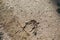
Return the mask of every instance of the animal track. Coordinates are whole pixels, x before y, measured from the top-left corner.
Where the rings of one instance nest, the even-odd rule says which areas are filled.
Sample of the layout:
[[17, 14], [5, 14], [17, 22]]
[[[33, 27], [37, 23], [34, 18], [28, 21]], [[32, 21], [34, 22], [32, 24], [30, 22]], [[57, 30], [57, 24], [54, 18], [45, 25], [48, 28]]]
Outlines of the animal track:
[[[37, 34], [37, 27], [38, 27], [39, 22], [36, 21], [36, 20], [31, 20], [25, 23], [25, 26], [23, 28], [24, 31], [27, 31], [25, 29], [28, 28], [27, 26], [29, 25], [32, 25], [32, 28], [29, 30], [29, 32], [32, 32], [34, 30], [33, 34], [34, 33], [35, 36]], [[30, 27], [29, 28], [30, 28]]]

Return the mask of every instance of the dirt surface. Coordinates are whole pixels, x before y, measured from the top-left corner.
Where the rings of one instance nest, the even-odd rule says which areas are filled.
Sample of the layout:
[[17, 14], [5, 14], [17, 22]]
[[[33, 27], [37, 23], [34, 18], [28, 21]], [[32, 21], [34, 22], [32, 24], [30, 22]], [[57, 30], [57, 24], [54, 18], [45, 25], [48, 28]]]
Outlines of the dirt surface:
[[58, 14], [56, 10], [57, 8], [56, 4], [55, 6], [54, 3], [51, 1], [53, 0], [0, 0], [0, 34], [2, 32], [3, 33], [3, 37], [0, 38], [4, 38], [0, 40], [60, 40], [60, 14]]

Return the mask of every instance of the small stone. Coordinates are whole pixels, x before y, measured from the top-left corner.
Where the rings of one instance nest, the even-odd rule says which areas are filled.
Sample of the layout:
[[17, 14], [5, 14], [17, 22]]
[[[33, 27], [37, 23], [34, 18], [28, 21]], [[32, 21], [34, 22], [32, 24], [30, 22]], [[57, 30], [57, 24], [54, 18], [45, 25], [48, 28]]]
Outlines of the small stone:
[[3, 35], [2, 31], [1, 33], [0, 31], [0, 35]]
[[57, 6], [59, 6], [60, 8], [60, 0], [56, 0], [57, 4]]
[[60, 8], [58, 8], [57, 11], [60, 15]]
[[0, 32], [0, 40], [3, 40], [3, 34], [4, 33]]
[[38, 32], [33, 32], [36, 37], [37, 33]]

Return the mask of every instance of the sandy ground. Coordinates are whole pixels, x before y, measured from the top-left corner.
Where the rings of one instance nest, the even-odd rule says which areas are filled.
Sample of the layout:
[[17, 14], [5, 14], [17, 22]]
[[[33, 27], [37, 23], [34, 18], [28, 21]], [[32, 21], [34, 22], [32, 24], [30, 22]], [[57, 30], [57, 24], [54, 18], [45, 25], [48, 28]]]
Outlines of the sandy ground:
[[0, 0], [0, 23], [1, 27], [0, 25], [0, 31], [4, 33], [3, 35], [4, 35], [3, 39], [4, 37], [4, 40], [60, 40], [60, 15], [56, 12], [57, 6], [53, 4], [55, 3], [52, 2], [52, 0]]

